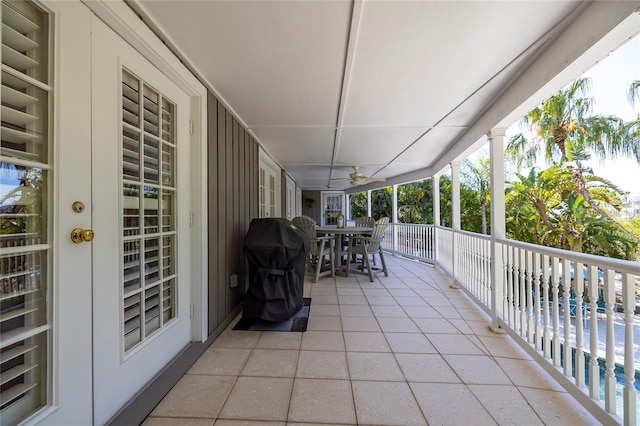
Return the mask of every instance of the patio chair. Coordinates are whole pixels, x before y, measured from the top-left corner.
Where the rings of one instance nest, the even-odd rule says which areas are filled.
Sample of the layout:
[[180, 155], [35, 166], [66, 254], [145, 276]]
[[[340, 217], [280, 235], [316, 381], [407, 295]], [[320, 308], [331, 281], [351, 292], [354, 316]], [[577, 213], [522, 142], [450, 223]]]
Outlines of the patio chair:
[[[355, 227], [373, 228], [375, 221], [374, 217], [367, 216], [363, 216], [365, 217], [360, 217], [355, 219]], [[348, 236], [345, 236], [343, 242], [344, 240], [344, 246], [348, 251], [348, 246], [354, 244], [354, 240], [349, 238]], [[355, 255], [354, 253], [352, 261], [355, 262]], [[375, 264], [375, 258], [374, 260], [374, 266]]]
[[[389, 223], [389, 217], [384, 217], [375, 222], [373, 226], [373, 230], [371, 236], [352, 236], [351, 238], [354, 243], [349, 245], [347, 259], [351, 259], [353, 254], [357, 260], [353, 263], [356, 269], [352, 269], [352, 264], [346, 266], [346, 276], [349, 276], [349, 272], [353, 272], [368, 275], [371, 282], [373, 282], [373, 272], [384, 272], [385, 276], [388, 276], [388, 273], [382, 250], [381, 243], [383, 241], [386, 229]], [[374, 268], [372, 264], [376, 254], [380, 256], [381, 268]]]
[[333, 277], [335, 276], [334, 249], [336, 239], [335, 235], [329, 236], [318, 237], [316, 231], [316, 223], [312, 218], [305, 216], [294, 217], [292, 221], [294, 225], [304, 231], [308, 235], [310, 246], [310, 251], [307, 260], [307, 270], [314, 274], [314, 284], [321, 277], [329, 274]]

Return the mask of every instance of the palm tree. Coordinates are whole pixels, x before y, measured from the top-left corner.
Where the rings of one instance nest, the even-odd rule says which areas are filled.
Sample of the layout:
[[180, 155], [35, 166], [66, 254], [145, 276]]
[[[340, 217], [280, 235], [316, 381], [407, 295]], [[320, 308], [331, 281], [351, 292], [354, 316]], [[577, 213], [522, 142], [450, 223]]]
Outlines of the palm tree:
[[626, 235], [640, 245], [640, 239], [624, 227], [616, 220], [592, 198], [582, 172], [583, 168], [581, 162], [588, 158], [584, 153], [589, 150], [602, 160], [609, 156], [615, 158], [619, 156], [634, 156], [640, 164], [640, 133], [632, 128], [620, 118], [615, 116], [591, 115], [593, 99], [587, 97], [590, 86], [589, 79], [581, 78], [574, 81], [571, 85], [552, 96], [528, 113], [522, 121], [530, 136], [520, 133], [511, 138], [506, 149], [506, 154], [517, 162], [518, 167], [523, 161], [529, 165], [534, 163], [538, 155], [542, 152], [547, 163], [564, 163], [574, 160], [575, 164], [572, 174], [580, 193], [588, 205], [599, 214], [615, 225]]
[[491, 182], [490, 180], [491, 166], [489, 158], [479, 158], [476, 165], [467, 159], [463, 163], [462, 173], [464, 181], [471, 190], [478, 194], [480, 206], [481, 206], [482, 226], [482, 233], [487, 235], [487, 204], [489, 200]]

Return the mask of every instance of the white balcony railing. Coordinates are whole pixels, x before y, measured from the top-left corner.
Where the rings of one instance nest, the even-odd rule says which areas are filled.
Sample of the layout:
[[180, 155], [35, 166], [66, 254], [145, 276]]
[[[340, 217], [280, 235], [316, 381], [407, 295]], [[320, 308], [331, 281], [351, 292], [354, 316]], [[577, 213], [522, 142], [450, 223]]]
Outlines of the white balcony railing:
[[[492, 241], [489, 236], [425, 225], [392, 224], [388, 229], [384, 246], [385, 250], [436, 264], [451, 276], [453, 283], [461, 287], [494, 318], [500, 328], [511, 335], [586, 408], [604, 423], [618, 422], [633, 426], [639, 423], [637, 408], [640, 403], [636, 389], [640, 366], [640, 319], [635, 313], [640, 285], [640, 263], [624, 261], [545, 247], [505, 239], [495, 240], [496, 262], [491, 257]], [[491, 281], [493, 267], [497, 268], [495, 286]]]

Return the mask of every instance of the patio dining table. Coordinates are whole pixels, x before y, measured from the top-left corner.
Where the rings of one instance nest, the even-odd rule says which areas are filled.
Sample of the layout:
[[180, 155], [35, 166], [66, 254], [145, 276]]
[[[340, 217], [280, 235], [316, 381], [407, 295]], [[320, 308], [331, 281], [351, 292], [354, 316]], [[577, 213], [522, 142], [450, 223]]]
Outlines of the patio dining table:
[[344, 244], [344, 237], [351, 235], [371, 235], [373, 228], [369, 227], [348, 226], [340, 228], [334, 225], [335, 226], [316, 226], [316, 233], [319, 235], [337, 235], [336, 247], [334, 251], [336, 273], [343, 275], [342, 262], [343, 258], [346, 254], [346, 250], [343, 250]]

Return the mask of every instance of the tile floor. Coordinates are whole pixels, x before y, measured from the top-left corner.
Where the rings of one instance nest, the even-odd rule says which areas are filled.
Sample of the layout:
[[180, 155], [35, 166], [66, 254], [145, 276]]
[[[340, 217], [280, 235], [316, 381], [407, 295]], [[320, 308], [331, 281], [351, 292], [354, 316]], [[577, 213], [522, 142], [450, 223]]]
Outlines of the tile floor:
[[448, 282], [438, 270], [428, 265], [388, 256], [389, 278], [380, 274], [372, 284], [365, 276], [342, 278], [323, 277], [315, 284], [305, 281], [305, 296], [312, 298], [308, 328], [305, 333], [232, 331], [235, 320], [219, 337], [145, 420], [144, 426], [169, 425], [349, 425], [356, 424], [379, 425], [554, 425], [599, 424], [596, 420], [568, 395], [507, 336], [493, 334], [488, 328], [489, 318], [459, 290], [450, 289]]

